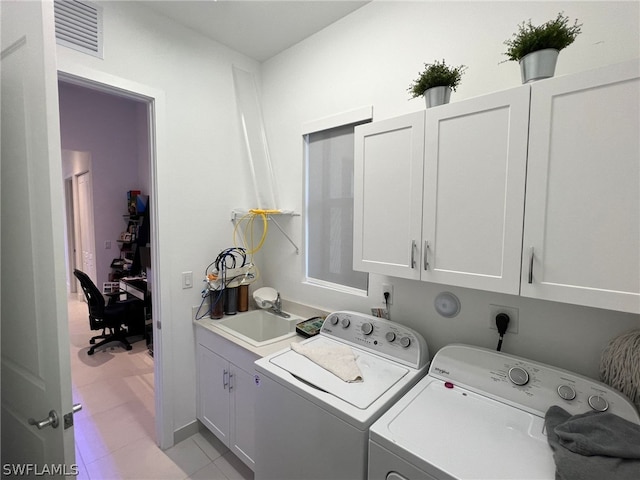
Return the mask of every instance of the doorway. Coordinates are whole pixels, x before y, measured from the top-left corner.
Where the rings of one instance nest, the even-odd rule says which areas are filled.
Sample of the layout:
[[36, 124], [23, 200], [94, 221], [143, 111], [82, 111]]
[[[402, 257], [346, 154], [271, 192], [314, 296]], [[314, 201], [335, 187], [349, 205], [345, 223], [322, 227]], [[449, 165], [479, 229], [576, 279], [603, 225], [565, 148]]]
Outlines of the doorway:
[[[63, 153], [63, 172], [67, 193], [67, 276], [71, 293], [76, 289], [76, 280], [72, 273], [74, 268], [93, 270], [91, 276], [98, 288], [102, 288], [104, 283], [113, 279], [111, 265], [114, 259], [120, 256], [118, 238], [127, 225], [124, 217], [127, 213], [127, 191], [140, 190], [154, 202], [154, 137], [151, 127], [153, 123], [153, 99], [101, 85], [96, 85], [87, 80], [60, 74], [59, 83], [60, 130]], [[161, 366], [161, 353], [156, 349], [150, 373], [139, 366], [146, 368], [145, 361], [124, 354], [130, 353], [116, 347], [112, 352], [105, 352], [104, 357], [114, 357], [135, 362], [137, 370], [136, 384], [142, 385], [144, 393], [151, 388], [152, 400], [146, 411], [157, 414], [162, 403], [158, 389], [154, 388], [154, 374]], [[85, 324], [79, 327], [72, 325], [72, 379], [74, 384], [74, 395], [82, 393], [77, 389], [74, 361], [80, 360], [83, 368], [90, 362], [96, 373], [108, 366], [106, 362], [102, 365], [96, 361], [99, 352], [90, 358], [87, 354], [89, 333], [86, 305], [82, 308]], [[163, 446], [162, 425], [156, 419], [151, 421], [151, 428], [143, 429], [153, 442]], [[71, 296], [69, 321], [77, 317], [77, 296]], [[86, 394], [87, 370], [80, 368], [80, 379]], [[152, 224], [150, 242], [156, 242], [154, 220], [150, 219]], [[144, 338], [134, 349], [133, 354], [145, 346]], [[73, 344], [74, 340], [82, 343], [82, 348]], [[151, 256], [157, 255], [152, 247]]]
[[98, 286], [95, 264], [95, 239], [93, 187], [90, 152], [66, 150], [62, 149], [63, 176], [65, 183], [65, 248], [67, 287], [67, 294], [76, 294], [77, 298], [83, 300], [83, 295], [73, 274], [73, 270], [77, 268], [87, 274]]

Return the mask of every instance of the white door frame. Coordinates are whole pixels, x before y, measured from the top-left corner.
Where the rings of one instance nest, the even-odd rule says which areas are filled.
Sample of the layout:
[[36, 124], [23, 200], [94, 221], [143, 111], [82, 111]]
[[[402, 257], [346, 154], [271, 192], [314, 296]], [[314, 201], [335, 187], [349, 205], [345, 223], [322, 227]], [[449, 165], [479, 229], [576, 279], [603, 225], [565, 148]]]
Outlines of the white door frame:
[[[62, 150], [63, 178], [71, 184], [66, 187], [65, 193], [66, 197], [65, 201], [66, 207], [65, 217], [67, 224], [67, 246], [68, 250], [67, 275], [70, 293], [77, 293], [77, 298], [83, 300], [84, 296], [81, 290], [77, 288], [77, 281], [73, 273], [74, 268], [78, 268], [86, 273], [98, 285], [95, 265], [95, 231], [93, 211], [93, 199], [91, 154], [89, 152]], [[88, 223], [85, 227], [89, 236], [89, 245], [85, 245], [82, 240], [83, 226], [80, 218], [79, 189], [79, 178], [84, 175], [89, 175], [90, 181], [90, 189], [88, 202]], [[87, 249], [91, 251], [94, 261], [91, 269], [87, 269], [83, 264], [82, 252]]]
[[148, 108], [149, 128], [148, 136], [150, 145], [151, 163], [150, 167], [151, 179], [149, 192], [154, 204], [151, 210], [151, 247], [153, 278], [151, 294], [153, 299], [153, 323], [155, 404], [156, 442], [162, 450], [174, 445], [172, 392], [173, 386], [169, 368], [164, 368], [164, 358], [171, 358], [171, 322], [163, 322], [163, 312], [170, 312], [170, 294], [168, 282], [163, 282], [163, 263], [159, 258], [170, 258], [170, 252], [165, 252], [162, 232], [158, 220], [158, 212], [164, 210], [163, 200], [158, 194], [158, 168], [165, 156], [165, 96], [163, 91], [155, 88], [75, 64], [58, 61], [58, 78], [64, 82], [146, 103]]
[[[75, 211], [73, 203], [74, 196], [73, 191], [73, 182], [71, 177], [67, 176], [63, 173], [64, 184], [65, 226], [65, 246], [66, 244], [65, 259], [67, 272], [67, 293], [70, 294], [78, 295], [77, 281], [71, 272], [75, 269], [77, 264], [76, 255], [76, 244], [74, 219]], [[65, 151], [63, 150], [63, 158]], [[79, 295], [77, 298], [80, 299]]]

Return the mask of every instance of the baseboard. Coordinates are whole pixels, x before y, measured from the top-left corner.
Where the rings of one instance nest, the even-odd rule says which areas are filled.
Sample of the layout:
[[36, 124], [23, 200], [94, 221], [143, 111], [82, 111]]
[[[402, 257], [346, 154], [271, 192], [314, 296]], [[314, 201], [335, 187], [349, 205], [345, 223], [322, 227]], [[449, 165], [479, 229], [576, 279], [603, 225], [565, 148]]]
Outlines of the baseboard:
[[174, 439], [174, 445], [198, 433], [200, 429], [200, 425], [198, 420], [194, 420], [194, 421], [174, 431], [173, 437]]

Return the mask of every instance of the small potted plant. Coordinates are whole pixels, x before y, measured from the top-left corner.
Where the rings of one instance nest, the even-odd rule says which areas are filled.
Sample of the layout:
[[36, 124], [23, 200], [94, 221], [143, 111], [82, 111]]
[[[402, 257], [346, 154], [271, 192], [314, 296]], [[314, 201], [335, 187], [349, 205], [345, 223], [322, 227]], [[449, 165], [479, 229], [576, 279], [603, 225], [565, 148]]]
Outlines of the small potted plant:
[[450, 99], [451, 91], [455, 91], [460, 84], [461, 78], [467, 67], [463, 65], [456, 67], [447, 66], [443, 58], [442, 62], [436, 60], [431, 64], [425, 64], [425, 69], [407, 90], [411, 93], [412, 98], [424, 96], [427, 108], [434, 106], [448, 103]]
[[508, 50], [503, 54], [508, 57], [508, 61], [518, 61], [521, 66], [522, 84], [541, 79], [553, 77], [559, 51], [572, 44], [581, 31], [582, 24], [578, 24], [577, 18], [571, 26], [568, 18], [561, 11], [556, 18], [538, 26], [533, 26], [530, 19], [518, 25], [518, 32], [514, 33], [511, 38], [504, 42]]

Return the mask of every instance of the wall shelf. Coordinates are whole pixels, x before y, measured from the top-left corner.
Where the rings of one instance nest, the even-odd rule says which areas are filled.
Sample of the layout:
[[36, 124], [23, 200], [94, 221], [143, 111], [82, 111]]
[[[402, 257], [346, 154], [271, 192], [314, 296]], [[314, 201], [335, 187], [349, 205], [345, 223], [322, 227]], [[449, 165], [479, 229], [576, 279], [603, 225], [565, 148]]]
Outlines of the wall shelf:
[[[272, 221], [273, 223], [295, 249], [296, 254], [299, 254], [299, 248], [287, 233], [283, 229], [276, 219], [275, 217], [287, 217], [300, 216], [300, 214], [289, 210], [284, 210], [277, 212], [271, 212], [265, 213], [267, 221]], [[253, 212], [250, 210], [234, 209], [231, 213], [231, 221], [235, 224], [244, 219]], [[255, 216], [260, 216], [258, 212]]]

